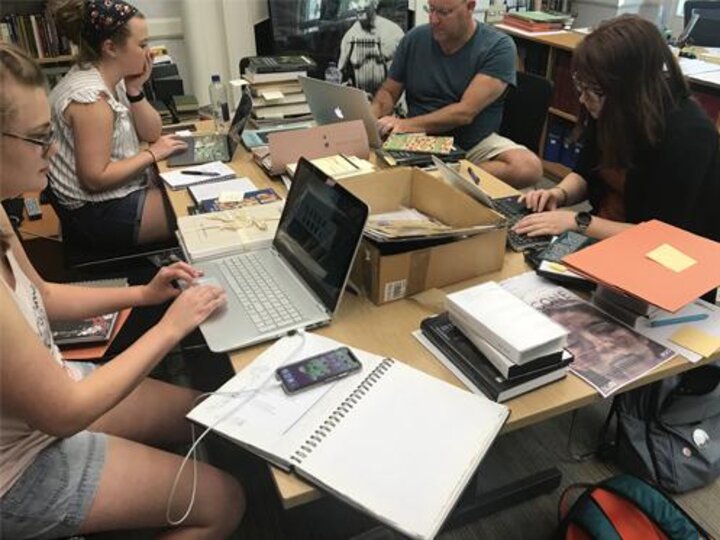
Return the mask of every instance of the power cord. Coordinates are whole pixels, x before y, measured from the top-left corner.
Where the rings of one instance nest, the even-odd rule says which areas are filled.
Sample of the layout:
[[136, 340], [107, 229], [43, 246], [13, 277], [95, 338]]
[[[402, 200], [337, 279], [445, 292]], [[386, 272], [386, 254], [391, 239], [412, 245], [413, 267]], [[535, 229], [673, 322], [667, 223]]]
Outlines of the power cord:
[[[199, 444], [214, 428], [233, 414], [241, 407], [247, 403], [250, 399], [243, 399], [237, 405], [218, 418], [202, 432], [196, 440], [195, 427], [191, 422], [191, 445], [182, 462], [174, 479], [167, 503], [166, 512], [166, 520], [169, 525], [174, 526], [181, 525], [188, 517], [194, 505], [197, 489], [197, 466], [196, 449]], [[192, 490], [187, 508], [180, 518], [174, 520], [171, 514], [171, 508], [181, 476], [190, 458], [192, 458], [193, 468]], [[280, 386], [280, 382], [273, 381], [271, 374], [260, 386], [250, 389], [232, 392], [209, 392], [199, 395], [194, 401], [193, 406], [199, 401], [210, 396], [221, 396], [233, 398], [245, 396], [251, 397], [262, 391]], [[302, 329], [289, 335], [289, 337], [299, 336], [301, 340], [286, 358], [285, 363], [290, 362], [303, 349], [306, 339], [306, 334]]]

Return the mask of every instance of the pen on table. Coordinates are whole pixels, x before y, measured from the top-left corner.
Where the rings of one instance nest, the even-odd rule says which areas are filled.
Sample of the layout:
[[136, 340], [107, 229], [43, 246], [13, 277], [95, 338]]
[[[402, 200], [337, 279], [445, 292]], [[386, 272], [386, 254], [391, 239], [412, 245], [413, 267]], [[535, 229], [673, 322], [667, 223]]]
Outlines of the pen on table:
[[184, 175], [205, 176], [220, 176], [221, 173], [213, 171], [186, 170], [183, 170], [179, 172]]
[[358, 169], [359, 169], [359, 167], [343, 153], [339, 153], [339, 155], [353, 167], [353, 168]]
[[471, 167], [468, 167], [467, 170], [468, 173], [474, 183], [479, 186], [480, 184], [480, 179], [477, 175], [472, 169]]
[[674, 317], [671, 317], [659, 319], [655, 319], [650, 321], [650, 327], [659, 327], [669, 325], [698, 321], [707, 319], [710, 315], [703, 313], [697, 314]]

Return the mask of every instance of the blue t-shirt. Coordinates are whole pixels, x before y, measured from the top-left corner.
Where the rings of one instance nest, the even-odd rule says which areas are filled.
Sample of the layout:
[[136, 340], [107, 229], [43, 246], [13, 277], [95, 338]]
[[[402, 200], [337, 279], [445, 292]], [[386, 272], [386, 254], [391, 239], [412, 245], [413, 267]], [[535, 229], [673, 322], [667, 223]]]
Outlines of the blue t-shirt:
[[[390, 78], [404, 85], [410, 117], [425, 114], [460, 101], [464, 92], [477, 74], [487, 75], [514, 86], [516, 82], [516, 49], [513, 40], [507, 35], [487, 25], [478, 22], [476, 30], [472, 37], [461, 49], [450, 55], [445, 54], [432, 36], [430, 26], [426, 24], [414, 28], [404, 36], [396, 50], [389, 74]], [[457, 145], [465, 150], [469, 150], [488, 135], [499, 130], [502, 118], [503, 98], [499, 98], [480, 112], [470, 124], [452, 129], [447, 134], [453, 136]]]

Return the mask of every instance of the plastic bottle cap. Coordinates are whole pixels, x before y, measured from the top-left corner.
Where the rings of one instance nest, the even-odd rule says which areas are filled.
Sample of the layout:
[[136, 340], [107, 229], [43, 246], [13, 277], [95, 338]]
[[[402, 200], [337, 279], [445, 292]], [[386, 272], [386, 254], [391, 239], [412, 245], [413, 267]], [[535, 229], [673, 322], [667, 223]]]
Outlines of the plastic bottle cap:
[[220, 75], [218, 74], [214, 74], [212, 75], [211, 76], [211, 81], [214, 82], [220, 82]]

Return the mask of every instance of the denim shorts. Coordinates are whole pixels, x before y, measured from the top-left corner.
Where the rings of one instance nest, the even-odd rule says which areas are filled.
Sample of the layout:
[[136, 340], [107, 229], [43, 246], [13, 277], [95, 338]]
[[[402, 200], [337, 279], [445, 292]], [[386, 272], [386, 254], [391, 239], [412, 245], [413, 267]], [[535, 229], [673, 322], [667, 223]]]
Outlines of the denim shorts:
[[86, 247], [98, 251], [110, 251], [131, 248], [137, 245], [143, 211], [147, 194], [147, 187], [135, 191], [121, 198], [108, 201], [87, 203], [75, 210], [65, 209], [60, 203], [58, 211], [61, 220], [64, 239], [73, 245]]
[[[20, 478], [0, 500], [0, 537], [11, 539], [45, 539], [71, 536], [77, 534], [86, 519], [99, 484], [107, 453], [107, 438], [105, 434], [83, 431], [69, 438], [59, 439], [40, 452]], [[93, 368], [85, 363], [74, 363], [85, 376]]]

